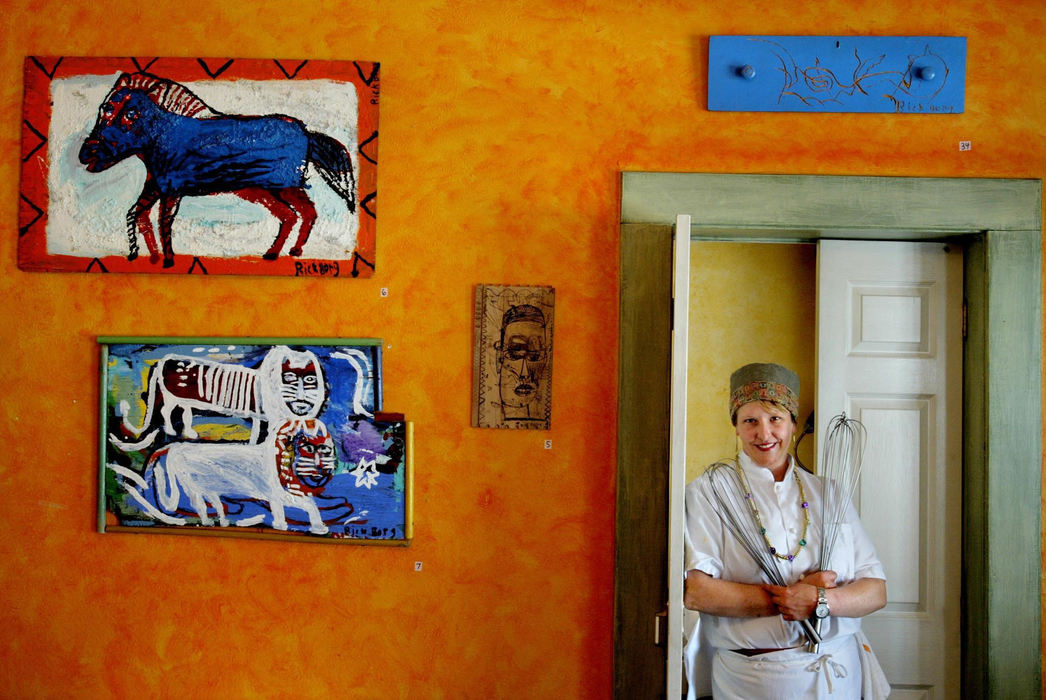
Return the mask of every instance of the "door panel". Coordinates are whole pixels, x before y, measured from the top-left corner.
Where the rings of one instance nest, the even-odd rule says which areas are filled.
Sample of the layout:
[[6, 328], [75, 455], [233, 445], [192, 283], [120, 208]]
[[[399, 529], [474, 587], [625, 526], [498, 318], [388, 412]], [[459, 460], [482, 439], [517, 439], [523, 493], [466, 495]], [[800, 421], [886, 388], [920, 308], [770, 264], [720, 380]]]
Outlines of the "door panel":
[[689, 330], [690, 240], [691, 218], [687, 215], [678, 215], [675, 228], [673, 269], [671, 431], [669, 475], [669, 560], [666, 572], [668, 584], [667, 693], [669, 698], [679, 698], [682, 693], [683, 585], [683, 545], [687, 431], [687, 387]]
[[817, 436], [824, 436], [829, 419], [841, 412], [864, 423], [868, 434], [862, 477], [854, 502], [886, 568], [888, 601], [884, 609], [866, 618], [863, 626], [895, 691], [893, 697], [958, 698], [960, 657], [961, 522], [962, 254], [941, 244], [850, 241], [820, 241], [818, 255], [818, 359]]
[[668, 475], [669, 447], [672, 268], [672, 226], [624, 226], [621, 239], [622, 275], [620, 305], [621, 329], [619, 371], [618, 450], [614, 600], [614, 697], [624, 700], [664, 698], [666, 683], [666, 650], [654, 644], [654, 616], [667, 608]]

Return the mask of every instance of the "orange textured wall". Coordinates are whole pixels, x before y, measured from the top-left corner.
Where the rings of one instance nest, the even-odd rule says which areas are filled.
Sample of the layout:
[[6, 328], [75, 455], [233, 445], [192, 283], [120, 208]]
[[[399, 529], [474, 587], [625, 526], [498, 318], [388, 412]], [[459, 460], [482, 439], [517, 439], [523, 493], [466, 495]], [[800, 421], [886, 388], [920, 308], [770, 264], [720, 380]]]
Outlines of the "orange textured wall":
[[[7, 697], [178, 697], [194, 695], [384, 698], [609, 697], [611, 692], [619, 171], [630, 170], [1040, 178], [1046, 175], [1046, 53], [1040, 49], [1046, 21], [1040, 0], [955, 0], [921, 11], [905, 0], [826, 0], [790, 3], [440, 0], [389, 2], [180, 2], [6, 0], [0, 34], [0, 299], [0, 345], [9, 361], [0, 365], [0, 677]], [[378, 273], [368, 281], [22, 273], [16, 263], [22, 59], [26, 54], [267, 57], [375, 60], [382, 63]], [[385, 339], [385, 406], [406, 413], [416, 424], [416, 539], [410, 548], [319, 546], [213, 538], [95, 534], [97, 334], [159, 335], [378, 336]], [[713, 114], [704, 110], [706, 37], [728, 33], [965, 35], [969, 38], [966, 113], [956, 116]], [[557, 300], [553, 429], [547, 434], [469, 428], [471, 287], [479, 283], [553, 284]], [[959, 140], [972, 140], [972, 151], [959, 153]]]

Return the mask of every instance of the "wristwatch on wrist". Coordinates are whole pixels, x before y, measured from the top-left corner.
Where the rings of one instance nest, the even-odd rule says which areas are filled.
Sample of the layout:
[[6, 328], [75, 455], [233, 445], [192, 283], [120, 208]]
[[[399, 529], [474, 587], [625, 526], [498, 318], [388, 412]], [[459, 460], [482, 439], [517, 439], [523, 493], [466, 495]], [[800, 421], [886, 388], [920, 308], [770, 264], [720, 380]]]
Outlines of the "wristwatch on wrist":
[[817, 587], [817, 605], [814, 612], [815, 617], [819, 619], [823, 619], [828, 617], [830, 613], [830, 609], [827, 601], [825, 588], [821, 587]]

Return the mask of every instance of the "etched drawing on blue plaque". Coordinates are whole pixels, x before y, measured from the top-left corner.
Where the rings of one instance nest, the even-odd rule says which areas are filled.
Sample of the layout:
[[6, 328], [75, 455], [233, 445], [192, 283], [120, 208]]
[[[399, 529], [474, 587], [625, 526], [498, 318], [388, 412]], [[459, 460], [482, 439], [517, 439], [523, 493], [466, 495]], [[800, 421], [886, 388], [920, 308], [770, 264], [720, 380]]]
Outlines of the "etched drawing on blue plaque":
[[964, 112], [964, 97], [966, 41], [964, 37], [841, 37], [809, 36], [712, 36], [709, 43], [709, 61], [708, 110], [719, 111], [849, 112], [882, 113], [952, 114]]

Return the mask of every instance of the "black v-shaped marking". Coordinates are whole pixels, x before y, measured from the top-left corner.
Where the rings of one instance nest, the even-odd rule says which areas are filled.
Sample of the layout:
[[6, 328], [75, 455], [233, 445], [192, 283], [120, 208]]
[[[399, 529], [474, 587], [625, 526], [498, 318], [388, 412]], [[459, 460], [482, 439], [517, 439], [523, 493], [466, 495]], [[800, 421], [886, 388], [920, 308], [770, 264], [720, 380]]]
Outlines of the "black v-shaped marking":
[[375, 212], [371, 210], [370, 206], [371, 202], [375, 202], [377, 195], [376, 191], [366, 196], [360, 203], [360, 208], [373, 218], [376, 219], [377, 217]]
[[234, 60], [230, 59], [216, 70], [213, 71], [202, 58], [198, 58], [197, 61], [208, 75], [212, 78], [217, 78], [231, 66]]
[[294, 79], [297, 75], [308, 62], [308, 60], [301, 61], [293, 71], [289, 72], [279, 60], [274, 59], [274, 62], [288, 79]]
[[49, 69], [40, 62], [39, 57], [29, 57], [49, 79], [53, 79], [56, 72], [64, 57], [59, 57], [53, 66]]
[[353, 62], [359, 75], [364, 82], [368, 86], [378, 77], [380, 64], [376, 63], [373, 63], [371, 72], [369, 76], [365, 75], [359, 62]]
[[374, 263], [368, 261], [356, 252], [353, 252], [353, 265], [351, 273], [352, 277], [358, 277], [360, 273], [359, 268], [359, 263], [361, 262], [373, 271], [375, 267]]
[[27, 120], [24, 121], [24, 126], [40, 139], [39, 143], [34, 146], [25, 156], [22, 160], [23, 163], [27, 161], [41, 148], [47, 143], [47, 137], [38, 130]]
[[26, 198], [24, 194], [20, 194], [20, 197], [36, 214], [27, 224], [19, 229], [19, 235], [20, 237], [27, 234], [30, 228], [42, 218], [44, 214], [43, 210], [30, 200]]
[[373, 157], [366, 152], [366, 147], [374, 143], [375, 145], [378, 137], [378, 132], [376, 129], [373, 134], [362, 142], [360, 144], [358, 150], [360, 155], [373, 164], [377, 164], [376, 157]]
[[154, 57], [145, 61], [144, 63], [136, 57], [132, 57], [131, 59], [138, 71], [139, 72], [146, 72], [158, 59], [158, 57]]

